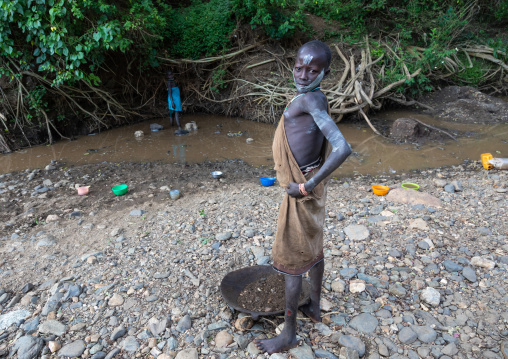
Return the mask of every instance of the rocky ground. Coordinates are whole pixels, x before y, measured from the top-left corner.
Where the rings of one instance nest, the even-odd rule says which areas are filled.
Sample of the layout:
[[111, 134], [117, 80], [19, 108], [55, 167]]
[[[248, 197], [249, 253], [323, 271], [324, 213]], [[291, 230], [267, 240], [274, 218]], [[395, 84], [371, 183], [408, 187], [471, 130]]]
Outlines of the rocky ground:
[[[255, 321], [241, 313], [232, 311], [221, 295], [219, 285], [228, 272], [249, 266], [268, 264], [282, 191], [278, 186], [260, 187], [258, 176], [273, 175], [269, 169], [254, 169], [239, 161], [189, 166], [162, 164], [102, 164], [71, 168], [54, 162], [45, 169], [0, 175], [0, 357], [35, 358], [75, 357], [86, 358], [263, 358], [251, 341], [256, 337], [274, 336], [283, 322], [281, 317], [262, 317]], [[287, 353], [275, 354], [270, 358], [349, 358], [503, 358], [501, 344], [508, 339], [508, 250], [507, 237], [508, 171], [485, 171], [478, 162], [474, 162], [451, 168], [427, 170], [389, 176], [341, 178], [330, 181], [325, 232], [326, 265], [322, 299], [323, 323], [314, 324], [301, 314], [298, 333], [301, 345]], [[113, 196], [110, 187], [121, 182], [129, 183], [129, 193], [120, 197]], [[375, 196], [370, 189], [372, 184], [385, 184], [394, 189], [386, 196]], [[89, 196], [76, 196], [75, 184], [91, 185]], [[420, 191], [399, 189], [403, 182], [419, 183]], [[222, 169], [226, 176], [219, 181], [209, 177], [212, 169]], [[182, 197], [171, 201], [168, 189], [179, 189]]]

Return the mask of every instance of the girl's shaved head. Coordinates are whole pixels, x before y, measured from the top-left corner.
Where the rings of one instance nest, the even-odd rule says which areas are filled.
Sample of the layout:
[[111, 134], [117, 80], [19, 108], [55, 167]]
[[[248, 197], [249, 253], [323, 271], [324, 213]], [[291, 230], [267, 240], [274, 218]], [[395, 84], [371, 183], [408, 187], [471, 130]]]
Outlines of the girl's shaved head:
[[301, 46], [298, 52], [301, 52], [302, 50], [310, 48], [318, 51], [322, 53], [328, 67], [330, 66], [332, 54], [330, 48], [324, 43], [318, 40], [314, 40], [309, 42], [308, 42]]

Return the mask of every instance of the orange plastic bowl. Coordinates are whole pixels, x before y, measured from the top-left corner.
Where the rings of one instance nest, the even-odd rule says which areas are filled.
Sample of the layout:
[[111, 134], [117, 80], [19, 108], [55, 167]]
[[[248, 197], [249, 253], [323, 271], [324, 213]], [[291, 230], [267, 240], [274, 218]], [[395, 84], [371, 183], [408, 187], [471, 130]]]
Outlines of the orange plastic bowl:
[[380, 196], [382, 195], [386, 195], [388, 193], [389, 189], [389, 187], [382, 185], [376, 185], [372, 186], [373, 193]]

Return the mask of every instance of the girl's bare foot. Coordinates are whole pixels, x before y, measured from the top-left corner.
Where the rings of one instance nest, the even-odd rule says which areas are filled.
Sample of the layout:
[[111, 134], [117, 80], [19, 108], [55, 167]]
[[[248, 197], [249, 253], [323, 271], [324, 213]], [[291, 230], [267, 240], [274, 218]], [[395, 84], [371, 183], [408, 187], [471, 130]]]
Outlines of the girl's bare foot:
[[263, 352], [270, 354], [283, 352], [288, 350], [297, 346], [298, 342], [296, 336], [292, 338], [287, 338], [282, 334], [274, 338], [268, 339], [258, 339], [254, 340], [256, 347]]
[[300, 307], [298, 309], [313, 321], [314, 323], [321, 322], [322, 320], [320, 313], [320, 307], [319, 305], [315, 305], [311, 302]]

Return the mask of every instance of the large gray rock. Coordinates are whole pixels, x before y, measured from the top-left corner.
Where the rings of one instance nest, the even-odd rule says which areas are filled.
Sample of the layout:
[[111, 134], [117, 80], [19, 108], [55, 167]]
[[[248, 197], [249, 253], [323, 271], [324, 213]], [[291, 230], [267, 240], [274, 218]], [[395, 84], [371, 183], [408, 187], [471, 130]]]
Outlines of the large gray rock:
[[82, 340], [77, 340], [73, 342], [62, 347], [58, 352], [58, 356], [65, 357], [71, 357], [69, 358], [78, 357], [82, 355], [85, 350], [85, 342]]
[[457, 272], [463, 269], [463, 266], [460, 265], [450, 260], [444, 260], [442, 263], [447, 271], [452, 272]]
[[32, 359], [39, 358], [39, 355], [45, 345], [44, 340], [41, 338], [30, 336], [23, 336], [18, 339], [14, 344], [12, 348], [10, 353], [10, 357], [17, 353], [17, 359]]
[[378, 321], [374, 316], [368, 313], [362, 313], [351, 320], [349, 324], [352, 328], [363, 333], [374, 333], [377, 327], [379, 322]]
[[[340, 358], [343, 359], [359, 359], [359, 354], [356, 350], [346, 347], [341, 347], [340, 350]], [[370, 356], [369, 359], [371, 359]]]
[[127, 336], [121, 343], [121, 345], [122, 349], [131, 354], [136, 352], [139, 348], [140, 345], [134, 336]]
[[314, 354], [311, 347], [305, 344], [304, 345], [293, 348], [289, 350], [289, 352], [291, 356], [291, 358], [300, 359], [314, 359]]
[[395, 296], [400, 297], [405, 297], [407, 292], [405, 288], [399, 283], [394, 283], [389, 285], [389, 293]]
[[12, 325], [14, 324], [19, 325], [23, 320], [25, 318], [31, 314], [29, 311], [22, 309], [23, 310], [18, 310], [7, 313], [0, 316], [0, 330], [2, 330], [6, 329]]
[[37, 242], [36, 246], [38, 247], [53, 246], [57, 244], [56, 239], [54, 236], [50, 235], [45, 235]]
[[168, 324], [168, 322], [167, 318], [165, 318], [161, 320], [150, 320], [149, 323], [149, 327], [150, 331], [154, 336], [158, 336], [164, 333], [165, 330]]
[[421, 292], [420, 297], [423, 301], [433, 306], [438, 306], [440, 303], [440, 295], [439, 291], [431, 287], [427, 287]]
[[67, 326], [62, 323], [56, 320], [48, 320], [41, 324], [39, 328], [39, 331], [44, 334], [52, 334], [57, 336], [61, 336], [65, 334], [67, 330]]
[[232, 233], [230, 232], [222, 232], [224, 233], [219, 233], [215, 236], [217, 240], [222, 241], [224, 241], [230, 239], [232, 237]]
[[358, 354], [360, 357], [364, 356], [365, 352], [365, 345], [362, 340], [356, 337], [349, 335], [343, 335], [339, 337], [338, 342], [341, 346], [349, 348], [354, 350], [358, 352]]
[[181, 318], [177, 325], [176, 330], [180, 332], [184, 332], [190, 329], [192, 325], [190, 316], [188, 315], [186, 315], [182, 318]]
[[358, 269], [354, 268], [346, 268], [348, 267], [340, 269], [339, 273], [341, 276], [343, 278], [347, 280], [348, 280], [356, 276], [358, 272]]
[[440, 199], [429, 194], [411, 189], [396, 188], [393, 189], [387, 194], [386, 199], [388, 201], [405, 204], [422, 204], [426, 206], [435, 207], [441, 207], [442, 203]]
[[48, 300], [42, 310], [41, 315], [46, 316], [51, 312], [57, 310], [60, 305], [60, 300], [64, 295], [64, 293], [56, 292], [58, 293], [53, 294]]
[[122, 326], [118, 326], [120, 327], [115, 328], [112, 333], [110, 339], [112, 340], [110, 341], [115, 341], [119, 338], [125, 335], [126, 331], [126, 329]]
[[476, 282], [477, 280], [477, 278], [476, 273], [474, 269], [470, 267], [465, 267], [462, 271], [462, 275], [468, 280], [471, 282]]
[[[318, 358], [335, 359], [339, 359], [338, 357], [326, 350], [317, 348], [317, 349], [314, 350], [315, 357]], [[275, 357], [273, 353], [270, 357], [270, 359], [286, 359], [286, 357], [284, 355], [280, 354], [278, 354], [282, 356], [278, 357]]]
[[143, 210], [139, 210], [139, 209], [137, 210], [132, 210], [129, 214], [129, 215], [134, 216], [141, 216], [147, 212]]
[[426, 343], [430, 343], [434, 341], [437, 337], [437, 332], [429, 326], [416, 326], [416, 325], [411, 327], [418, 336], [418, 338], [421, 342]]
[[196, 348], [189, 348], [179, 352], [176, 356], [175, 359], [198, 359], [198, 353]]
[[400, 331], [398, 335], [399, 341], [404, 344], [410, 344], [414, 342], [418, 339], [418, 335], [410, 328], [412, 327], [405, 327], [400, 330]]
[[105, 359], [112, 359], [119, 353], [120, 353], [121, 350], [119, 348], [115, 348], [113, 349], [106, 355]]
[[358, 273], [357, 278], [363, 280], [367, 283], [372, 285], [377, 288], [382, 288], [386, 289], [390, 286], [389, 285], [388, 281], [374, 277], [374, 276], [367, 275], [362, 273]]
[[393, 122], [390, 133], [390, 137], [397, 141], [412, 141], [417, 139], [427, 134], [429, 131], [425, 131], [425, 127], [413, 119], [409, 118], [400, 118]]
[[455, 343], [450, 343], [444, 347], [441, 351], [444, 355], [447, 355], [451, 357], [457, 354], [459, 350], [458, 349]]

